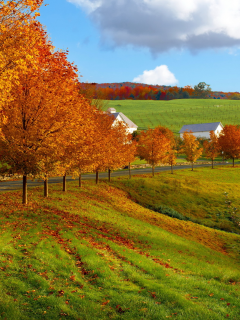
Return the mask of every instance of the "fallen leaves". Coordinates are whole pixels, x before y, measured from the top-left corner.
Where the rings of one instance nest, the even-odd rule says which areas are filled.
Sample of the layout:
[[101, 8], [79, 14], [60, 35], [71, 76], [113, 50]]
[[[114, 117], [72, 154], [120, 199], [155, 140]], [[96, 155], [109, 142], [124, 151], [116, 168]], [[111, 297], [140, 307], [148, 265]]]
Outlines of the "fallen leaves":
[[64, 295], [64, 291], [63, 290], [59, 290], [61, 291], [58, 291], [58, 293], [57, 297], [62, 297]]
[[117, 305], [116, 307], [116, 311], [121, 314], [122, 313], [123, 313], [127, 310], [123, 310], [120, 306], [121, 305]]
[[104, 306], [107, 305], [110, 301], [111, 300], [108, 300], [104, 302], [100, 305]]

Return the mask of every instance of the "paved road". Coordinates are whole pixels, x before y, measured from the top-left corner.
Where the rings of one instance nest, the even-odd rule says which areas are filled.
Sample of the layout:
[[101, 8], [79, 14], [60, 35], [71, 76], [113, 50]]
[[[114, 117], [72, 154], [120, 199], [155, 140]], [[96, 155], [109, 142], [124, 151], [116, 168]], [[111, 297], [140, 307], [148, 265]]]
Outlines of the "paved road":
[[[1, 181], [0, 184], [0, 192], [2, 192], [10, 190], [17, 190], [22, 189], [22, 182], [21, 180], [19, 181]], [[131, 172], [132, 175], [141, 174], [148, 174], [152, 172], [152, 168], [143, 168], [139, 169], [132, 169]], [[124, 170], [118, 171], [112, 172], [111, 177], [128, 176], [128, 169]], [[43, 181], [41, 180], [36, 180], [34, 181], [28, 180], [28, 188], [30, 187], [34, 187], [43, 185]], [[58, 183], [62, 183], [62, 177], [51, 177], [53, 178], [49, 178], [49, 184]], [[155, 169], [155, 173], [165, 171], [170, 171], [170, 166], [166, 166], [168, 167], [156, 167]], [[95, 179], [95, 174], [84, 174], [86, 175], [82, 175], [82, 180], [86, 180]], [[175, 165], [174, 170], [188, 169], [191, 169], [191, 165], [183, 165], [181, 166], [176, 166]], [[103, 172], [105, 173], [99, 173], [99, 179], [107, 178], [108, 176], [107, 172]], [[203, 164], [199, 165], [195, 165], [194, 167], [207, 167], [212, 166], [209, 164]], [[71, 176], [67, 176], [67, 181], [76, 181], [77, 183], [78, 178], [74, 179], [73, 180]], [[230, 163], [228, 163], [222, 163], [218, 165], [226, 165]], [[219, 164], [214, 164], [217, 165]]]

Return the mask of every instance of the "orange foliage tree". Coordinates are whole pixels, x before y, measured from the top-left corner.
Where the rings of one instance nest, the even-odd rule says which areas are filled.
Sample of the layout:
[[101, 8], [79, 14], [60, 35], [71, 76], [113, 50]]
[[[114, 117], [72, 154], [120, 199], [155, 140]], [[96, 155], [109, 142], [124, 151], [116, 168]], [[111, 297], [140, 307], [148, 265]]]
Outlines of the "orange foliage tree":
[[159, 127], [160, 130], [163, 135], [167, 137], [170, 141], [170, 148], [167, 152], [165, 160], [164, 158], [164, 163], [166, 163], [170, 165], [171, 167], [171, 172], [173, 175], [173, 167], [176, 163], [176, 156], [177, 152], [176, 147], [176, 140], [174, 135], [172, 131], [166, 127]]
[[58, 153], [59, 167], [59, 172], [63, 177], [63, 191], [67, 192], [66, 187], [66, 178], [67, 174], [72, 174], [72, 176], [79, 176], [79, 188], [82, 184], [81, 176], [83, 172], [89, 172], [93, 171], [94, 157], [93, 159], [94, 146], [96, 137], [95, 135], [97, 131], [96, 126], [96, 114], [100, 113], [95, 107], [91, 105], [87, 99], [79, 94], [79, 96], [75, 103], [75, 108], [78, 104], [77, 108], [78, 112], [74, 118], [72, 123], [73, 127], [68, 129], [63, 137]]
[[194, 92], [194, 88], [193, 90], [192, 86], [188, 85], [184, 87], [183, 88], [183, 92], [186, 92], [190, 95], [188, 96], [192, 96]]
[[89, 103], [95, 107], [97, 109], [102, 111], [107, 109], [108, 101], [104, 99], [108, 98], [105, 95], [104, 91], [100, 89], [97, 90], [96, 88], [96, 84], [94, 83], [79, 83], [79, 91], [87, 100], [88, 98]]
[[126, 125], [122, 122], [120, 122], [113, 124], [114, 119], [112, 115], [101, 112], [96, 113], [94, 141], [91, 147], [91, 156], [93, 171], [96, 172], [96, 183], [98, 183], [99, 172], [102, 171], [108, 170], [108, 176], [110, 181], [111, 177], [111, 171], [121, 167], [127, 164], [134, 159], [136, 147], [134, 143], [131, 142], [131, 135], [127, 133], [127, 129]]
[[[34, 25], [37, 23], [34, 17], [39, 15], [38, 10], [44, 0], [12, 0], [10, 1], [0, 1], [0, 88], [1, 92], [0, 99], [0, 110], [3, 109], [0, 113], [0, 120], [4, 121], [6, 116], [3, 107], [7, 101], [11, 101], [11, 88], [18, 83], [18, 74], [26, 71], [28, 61], [31, 61], [36, 53], [35, 47], [39, 42], [38, 34], [34, 30]], [[26, 46], [26, 40], [30, 38], [32, 39], [31, 47]]]
[[112, 119], [108, 115], [101, 111], [97, 112], [99, 113], [95, 113], [95, 124], [94, 141], [91, 146], [91, 158], [93, 171], [96, 173], [96, 185], [99, 180], [99, 172], [104, 171], [108, 169], [109, 161], [108, 159], [109, 155], [112, 151], [114, 144], [111, 144], [112, 140], [111, 139], [111, 135]]
[[173, 175], [173, 167], [176, 163], [177, 153], [176, 148], [175, 150], [173, 145], [167, 154], [167, 157], [165, 163], [169, 164], [171, 167], [171, 172]]
[[92, 172], [94, 163], [92, 158], [93, 152], [93, 145], [95, 144], [96, 122], [95, 124], [96, 119], [94, 115], [99, 112], [95, 108], [89, 105], [87, 111], [85, 107], [84, 113], [85, 121], [87, 121], [88, 125], [83, 127], [84, 132], [82, 132], [82, 137], [76, 141], [74, 148], [73, 157], [74, 158], [73, 175], [77, 175], [79, 178], [79, 187], [82, 187], [82, 173], [87, 172]]
[[192, 133], [190, 130], [190, 132], [186, 132], [186, 130], [183, 134], [183, 140], [182, 151], [186, 156], [186, 160], [192, 163], [192, 172], [193, 170], [193, 164], [202, 154], [203, 148], [199, 148], [199, 142], [196, 138]]
[[129, 141], [122, 147], [125, 149], [123, 152], [125, 163], [123, 163], [128, 165], [129, 174], [129, 178], [131, 178], [131, 162], [134, 162], [136, 158], [137, 150], [137, 143], [136, 141], [132, 139], [132, 135], [128, 135], [128, 137]]
[[162, 133], [162, 128], [163, 127], [159, 126], [154, 129], [150, 129], [150, 128], [146, 131], [142, 131], [138, 138], [138, 147], [137, 152], [141, 159], [145, 159], [151, 166], [152, 164], [152, 174], [154, 177], [154, 172], [155, 166], [159, 164], [160, 163], [165, 161], [167, 157], [167, 153], [171, 148], [171, 141], [167, 136]]
[[210, 131], [210, 139], [209, 141], [207, 140], [203, 142], [203, 147], [204, 147], [207, 158], [211, 159], [212, 163], [212, 169], [213, 167], [213, 162], [215, 158], [219, 155], [220, 151], [220, 147], [218, 142], [218, 138], [214, 131]]
[[111, 171], [115, 169], [120, 168], [128, 164], [134, 159], [134, 154], [132, 154], [134, 145], [131, 140], [133, 136], [127, 132], [127, 126], [123, 122], [119, 122], [113, 125], [112, 123], [108, 139], [106, 146], [109, 153], [106, 160], [109, 174], [108, 176], [110, 182], [111, 178]]
[[227, 159], [232, 159], [233, 161], [233, 168], [234, 166], [234, 161], [240, 157], [240, 128], [236, 125], [226, 125], [221, 132], [218, 139], [219, 145], [222, 152], [223, 150], [224, 156]]
[[[3, 152], [3, 158], [11, 167], [15, 172], [20, 172], [23, 176], [23, 203], [27, 203], [27, 176], [31, 175], [35, 176], [40, 174], [42, 165], [39, 163], [45, 162], [52, 150], [52, 158], [57, 148], [60, 152], [59, 140], [63, 146], [64, 138], [72, 132], [79, 132], [81, 127], [80, 123], [83, 113], [84, 97], [79, 103], [79, 95], [77, 85], [77, 80], [78, 76], [75, 67], [67, 61], [67, 54], [64, 52], [57, 52], [53, 53], [53, 48], [40, 24], [38, 24], [36, 30], [41, 41], [39, 42], [38, 53], [34, 58], [34, 62], [27, 65], [27, 72], [19, 74], [19, 84], [10, 90], [14, 101], [4, 104], [4, 109], [7, 121], [1, 125], [2, 133], [0, 143], [0, 147]], [[26, 46], [31, 48], [31, 42], [27, 42]]]

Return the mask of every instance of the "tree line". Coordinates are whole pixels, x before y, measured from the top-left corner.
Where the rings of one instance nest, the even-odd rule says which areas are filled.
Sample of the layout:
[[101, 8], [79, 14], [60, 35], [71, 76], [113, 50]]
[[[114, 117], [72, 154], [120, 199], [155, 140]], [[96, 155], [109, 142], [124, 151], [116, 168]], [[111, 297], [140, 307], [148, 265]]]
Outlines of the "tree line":
[[123, 84], [114, 84], [114, 86], [107, 84], [87, 83], [81, 83], [81, 88], [82, 92], [91, 92], [95, 99], [99, 98], [107, 100], [122, 100], [126, 99], [139, 100], [161, 100], [184, 99], [227, 99], [240, 100], [240, 93], [235, 93], [213, 92], [210, 86], [204, 82], [201, 82], [193, 87], [188, 85], [182, 88], [175, 86], [171, 87], [161, 86], [156, 86], [140, 84], [131, 83]]
[[189, 132], [185, 131], [182, 138], [174, 136], [173, 132], [167, 128], [159, 126], [154, 129], [149, 129], [140, 133], [137, 137], [138, 142], [137, 145], [137, 156], [145, 160], [152, 165], [152, 173], [154, 177], [154, 168], [161, 163], [171, 165], [171, 173], [173, 173], [173, 167], [176, 163], [177, 155], [184, 154], [186, 160], [192, 164], [192, 171], [195, 162], [204, 154], [212, 163], [212, 168], [214, 168], [213, 164], [215, 159], [220, 156], [224, 159], [231, 159], [233, 163], [233, 168], [235, 165], [235, 160], [240, 158], [240, 127], [236, 125], [226, 125], [218, 136], [214, 131], [210, 131], [210, 135], [209, 139], [197, 138], [191, 131]]

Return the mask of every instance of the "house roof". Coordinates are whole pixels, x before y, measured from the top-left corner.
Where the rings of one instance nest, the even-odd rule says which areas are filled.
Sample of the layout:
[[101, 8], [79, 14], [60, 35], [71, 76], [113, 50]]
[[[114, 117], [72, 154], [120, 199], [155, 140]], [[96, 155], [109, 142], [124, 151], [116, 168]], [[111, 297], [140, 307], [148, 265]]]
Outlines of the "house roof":
[[211, 130], [215, 131], [220, 124], [223, 127], [221, 123], [222, 122], [215, 122], [213, 123], [204, 123], [198, 124], [184, 125], [179, 132], [180, 133], [182, 133], [186, 131], [190, 132], [191, 130], [194, 134], [194, 132], [200, 132], [213, 131]]
[[109, 116], [113, 116], [114, 117], [114, 121], [116, 120], [119, 115], [123, 122], [125, 122], [128, 126], [130, 128], [137, 128], [139, 127], [135, 124], [121, 112], [116, 112], [118, 113], [109, 113]]
[[114, 113], [116, 112], [116, 109], [114, 108], [108, 108], [107, 112]]

